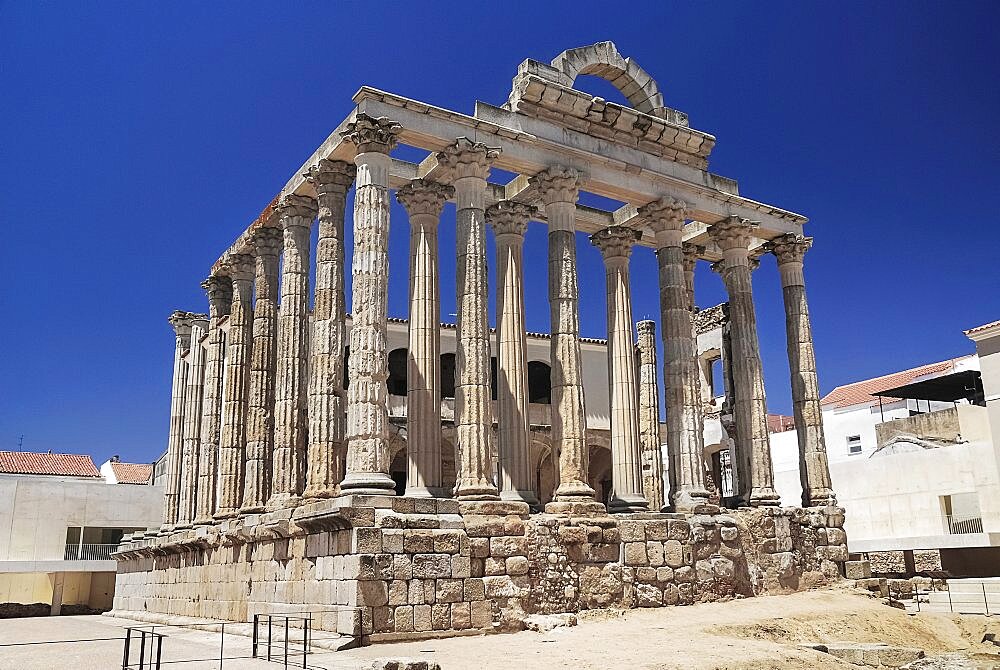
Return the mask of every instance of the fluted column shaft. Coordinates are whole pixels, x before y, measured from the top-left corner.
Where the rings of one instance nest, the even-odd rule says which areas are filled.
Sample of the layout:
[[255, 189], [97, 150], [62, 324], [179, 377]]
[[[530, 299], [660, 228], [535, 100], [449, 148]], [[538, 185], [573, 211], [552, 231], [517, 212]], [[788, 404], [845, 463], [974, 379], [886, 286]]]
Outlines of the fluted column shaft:
[[395, 145], [400, 126], [384, 118], [377, 119], [361, 114], [342, 136], [357, 147], [355, 162], [357, 167], [354, 218], [354, 247], [352, 269], [352, 326], [350, 338], [349, 385], [347, 396], [347, 473], [341, 484], [341, 494], [372, 494], [395, 495], [395, 485], [389, 473], [387, 390], [387, 341], [388, 240], [390, 219], [389, 185], [390, 151]]
[[178, 523], [181, 480], [181, 464], [184, 441], [185, 396], [188, 370], [188, 365], [184, 358], [185, 352], [190, 348], [191, 334], [191, 326], [194, 315], [187, 312], [175, 311], [170, 316], [168, 320], [175, 332], [175, 352], [172, 382], [171, 402], [166, 471], [166, 482], [164, 498], [164, 519], [163, 530], [168, 530]]
[[639, 420], [639, 436], [643, 469], [643, 492], [652, 510], [661, 510], [666, 507], [664, 495], [664, 478], [660, 442], [659, 401], [656, 364], [655, 321], [644, 320], [637, 323], [638, 382]]
[[787, 345], [791, 378], [792, 399], [799, 451], [799, 464], [803, 506], [836, 505], [836, 497], [832, 486], [826, 449], [814, 348], [809, 311], [806, 298], [803, 268], [803, 258], [812, 242], [811, 238], [788, 234], [774, 240], [770, 247], [777, 259], [782, 284], [786, 321]]
[[489, 167], [500, 151], [463, 137], [438, 154], [439, 163], [448, 171], [456, 192], [457, 300], [457, 340], [455, 399], [456, 461], [457, 471], [455, 497], [464, 500], [486, 500], [499, 498], [494, 478], [491, 450], [492, 416], [490, 382], [491, 367], [489, 326], [487, 309], [488, 287], [486, 247], [485, 197]]
[[188, 355], [187, 383], [185, 392], [184, 429], [183, 450], [181, 460], [181, 478], [177, 526], [189, 528], [196, 515], [199, 460], [204, 381], [205, 350], [201, 342], [208, 328], [207, 315], [199, 314], [193, 316], [190, 339], [190, 351]]
[[534, 213], [534, 208], [514, 201], [501, 201], [487, 210], [487, 217], [494, 230], [496, 242], [498, 286], [496, 291], [498, 346], [497, 408], [498, 412], [498, 448], [502, 499], [524, 502], [537, 507], [538, 501], [532, 480], [529, 447], [529, 400], [527, 366], [527, 345], [523, 275], [523, 243], [528, 221]]
[[272, 453], [274, 442], [274, 413], [277, 343], [278, 286], [279, 256], [282, 244], [282, 232], [275, 227], [263, 227], [254, 231], [252, 239], [255, 261], [255, 301], [253, 309], [252, 342], [249, 382], [245, 475], [241, 513], [262, 512], [270, 495]]
[[[694, 278], [697, 262], [705, 254], [705, 246], [685, 243], [682, 246], [685, 283], [687, 299], [687, 307], [691, 314], [692, 328], [692, 348], [694, 359], [693, 378], [691, 382], [695, 412], [695, 424], [699, 437], [698, 447], [700, 451], [699, 463], [701, 468], [700, 479], [707, 494], [709, 503], [716, 504], [721, 500], [713, 479], [711, 462], [704, 452], [704, 424], [706, 389], [711, 390], [710, 384], [706, 386], [704, 377], [705, 373], [698, 355], [698, 332], [694, 316], [697, 311], [694, 294]], [[711, 369], [706, 373], [711, 375]], [[712, 397], [709, 391], [708, 398]]]
[[595, 492], [588, 483], [589, 469], [589, 454], [586, 439], [586, 413], [582, 379], [582, 365], [580, 343], [575, 221], [579, 174], [572, 169], [553, 166], [532, 178], [531, 184], [536, 187], [544, 204], [548, 223], [548, 288], [551, 328], [551, 344], [552, 442], [554, 451], [559, 455], [559, 483], [554, 496], [558, 502], [585, 502], [593, 498]]
[[356, 169], [352, 163], [323, 159], [307, 173], [307, 179], [316, 187], [318, 208], [318, 232], [312, 332], [310, 351], [308, 406], [308, 469], [304, 498], [322, 498], [336, 495], [343, 475], [342, 464], [346, 457], [345, 444], [346, 398], [343, 381], [343, 358], [346, 341], [345, 258], [344, 223], [347, 191], [354, 180]]
[[729, 297], [733, 350], [733, 369], [737, 434], [740, 492], [751, 506], [777, 505], [780, 499], [774, 489], [773, 476], [767, 420], [767, 408], [752, 291], [751, 264], [748, 251], [752, 236], [753, 225], [737, 217], [731, 217], [711, 226], [709, 233], [724, 253], [720, 271]]
[[414, 497], [443, 496], [441, 458], [440, 323], [440, 309], [438, 251], [438, 226], [443, 205], [454, 192], [453, 187], [418, 178], [397, 191], [397, 199], [408, 211], [410, 226], [409, 306], [407, 376], [407, 476], [406, 495]]
[[214, 275], [202, 283], [209, 297], [209, 327], [205, 358], [204, 391], [202, 410], [201, 435], [199, 450], [198, 491], [195, 524], [208, 524], [212, 522], [216, 504], [219, 448], [221, 437], [223, 389], [225, 370], [226, 335], [221, 326], [222, 319], [229, 315], [232, 301], [232, 283], [230, 277], [223, 275]]
[[232, 280], [232, 302], [226, 351], [225, 397], [223, 408], [221, 441], [219, 450], [218, 507], [215, 518], [227, 518], [237, 515], [241, 502], [243, 489], [249, 382], [249, 368], [252, 339], [253, 313], [252, 301], [254, 272], [254, 258], [249, 255], [236, 255], [228, 259], [227, 270]]

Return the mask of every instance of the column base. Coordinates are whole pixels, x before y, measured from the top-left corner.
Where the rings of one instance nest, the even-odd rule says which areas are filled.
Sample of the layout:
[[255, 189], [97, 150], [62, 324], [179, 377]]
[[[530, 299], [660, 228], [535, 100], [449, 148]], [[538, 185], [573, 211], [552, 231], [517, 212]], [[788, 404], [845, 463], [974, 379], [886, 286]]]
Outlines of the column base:
[[266, 512], [266, 505], [255, 505], [253, 506], [245, 507], [241, 507], [237, 513], [241, 516], [253, 514], [260, 514]]
[[627, 494], [620, 496], [612, 496], [608, 505], [608, 512], [612, 514], [620, 514], [642, 512], [649, 512], [649, 503], [640, 494]]
[[324, 499], [337, 497], [339, 494], [338, 488], [307, 488], [303, 493], [303, 499]]
[[554, 494], [554, 500], [570, 502], [577, 501], [583, 499], [593, 501], [595, 496], [595, 490], [584, 482], [577, 480], [562, 483], [558, 486]]
[[409, 487], [405, 488], [404, 497], [423, 498], [430, 498], [443, 497], [435, 494], [435, 491], [440, 491], [440, 489], [423, 486], [419, 486]]
[[459, 501], [459, 507], [462, 514], [475, 515], [483, 515], [504, 516], [515, 515], [527, 518], [530, 513], [530, 508], [526, 503], [519, 501], [491, 500], [493, 501]]
[[803, 507], [812, 507], [837, 506], [837, 501], [835, 493], [829, 489], [818, 489], [815, 493], [811, 491], [803, 492]]
[[215, 520], [210, 515], [206, 517], [201, 517], [193, 521], [193, 525], [197, 527], [198, 526], [208, 526], [213, 524]]
[[396, 495], [395, 489], [396, 485], [394, 480], [386, 473], [380, 472], [350, 472], [341, 483], [339, 496], [352, 495], [365, 495], [392, 496]]
[[508, 501], [525, 503], [532, 509], [538, 509], [540, 505], [539, 501], [534, 491], [528, 490], [506, 490], [500, 492], [500, 499], [503, 501]]
[[570, 501], [558, 500], [547, 503], [544, 508], [545, 513], [571, 516], [576, 517], [601, 516], [608, 516], [608, 511], [604, 504], [593, 500], [587, 500], [579, 499]]
[[487, 481], [472, 480], [464, 482], [460, 481], [456, 487], [455, 498], [464, 501], [492, 501], [499, 500], [500, 496], [497, 488]]
[[752, 507], [761, 507], [780, 506], [780, 497], [772, 487], [758, 487], [752, 489], [749, 498], [749, 505]]
[[220, 510], [213, 515], [213, 519], [217, 521], [221, 521], [229, 519], [236, 518], [239, 514], [239, 510], [226, 510], [222, 511]]
[[688, 491], [681, 489], [675, 496], [673, 507], [673, 511], [686, 514], [712, 514], [718, 512], [719, 507], [709, 502], [709, 495], [707, 491]]
[[271, 496], [266, 505], [266, 511], [274, 511], [293, 508], [301, 504], [302, 500], [300, 496], [296, 494], [286, 493], [278, 493]]

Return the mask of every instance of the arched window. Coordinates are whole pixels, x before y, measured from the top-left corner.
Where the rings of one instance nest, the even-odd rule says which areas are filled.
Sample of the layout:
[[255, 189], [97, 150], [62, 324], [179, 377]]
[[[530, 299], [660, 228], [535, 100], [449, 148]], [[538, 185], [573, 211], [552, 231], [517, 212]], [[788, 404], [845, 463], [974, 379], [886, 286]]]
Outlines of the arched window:
[[441, 363], [441, 376], [440, 381], [441, 393], [441, 397], [453, 399], [455, 396], [455, 353], [443, 353], [440, 359]]
[[539, 361], [530, 361], [528, 364], [528, 394], [530, 403], [551, 404], [551, 368], [547, 363]]
[[388, 372], [387, 387], [388, 393], [392, 395], [403, 396], [407, 395], [407, 362], [408, 352], [406, 348], [398, 348], [389, 352], [388, 357]]

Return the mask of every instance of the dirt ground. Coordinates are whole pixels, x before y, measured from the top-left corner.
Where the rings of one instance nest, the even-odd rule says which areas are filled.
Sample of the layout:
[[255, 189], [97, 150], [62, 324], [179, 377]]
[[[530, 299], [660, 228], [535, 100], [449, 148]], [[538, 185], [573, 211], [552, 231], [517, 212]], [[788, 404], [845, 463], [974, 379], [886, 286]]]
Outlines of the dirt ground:
[[[829, 590], [701, 605], [615, 612], [601, 611], [581, 614], [578, 626], [557, 628], [547, 633], [525, 632], [378, 645], [341, 652], [322, 651], [309, 656], [309, 667], [336, 670], [370, 669], [373, 659], [407, 657], [437, 661], [443, 670], [543, 669], [562, 668], [581, 670], [619, 668], [658, 670], [681, 668], [688, 670], [769, 670], [773, 668], [843, 669], [852, 667], [826, 654], [796, 647], [800, 642], [878, 642], [922, 648], [930, 656], [957, 651], [974, 663], [963, 667], [1000, 668], [1000, 647], [980, 642], [988, 630], [1000, 634], [1000, 624], [986, 617], [933, 614], [910, 616], [862, 593], [845, 590]], [[68, 668], [75, 670], [121, 667], [121, 641], [107, 640], [85, 643], [0, 646], [0, 669], [20, 670]], [[121, 636], [122, 627], [133, 622], [105, 617], [48, 617], [0, 621], [0, 645], [37, 641]], [[171, 668], [219, 668], [218, 662], [181, 663], [185, 659], [218, 657], [218, 634], [171, 628], [163, 649]], [[249, 656], [249, 640], [227, 634], [225, 656]], [[277, 667], [260, 661], [233, 658], [224, 662], [223, 669], [235, 670]]]

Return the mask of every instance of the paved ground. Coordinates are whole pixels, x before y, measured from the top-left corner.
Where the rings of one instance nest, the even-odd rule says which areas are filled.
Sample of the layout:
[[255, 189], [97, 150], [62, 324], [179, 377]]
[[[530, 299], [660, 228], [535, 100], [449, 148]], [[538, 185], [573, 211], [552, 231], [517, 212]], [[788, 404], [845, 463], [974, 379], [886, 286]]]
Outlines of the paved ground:
[[[965, 667], [993, 667], [1000, 662], [996, 647], [980, 644], [983, 634], [992, 624], [988, 618], [926, 614], [914, 617], [866, 596], [846, 591], [822, 591], [688, 607], [587, 613], [576, 627], [559, 628], [544, 634], [529, 632], [380, 645], [342, 652], [318, 651], [309, 657], [309, 667], [339, 670], [370, 668], [373, 658], [414, 657], [438, 661], [443, 670], [499, 669], [538, 670], [564, 667], [575, 670], [626, 668], [639, 670], [702, 669], [847, 668], [833, 657], [795, 646], [800, 642], [877, 642], [920, 647], [932, 655], [958, 651], [979, 661]], [[0, 670], [104, 669], [121, 667], [123, 629], [134, 622], [99, 616], [0, 620]], [[168, 634], [163, 649], [165, 669], [196, 670], [219, 668], [219, 633], [157, 626]], [[249, 658], [251, 641], [244, 636], [226, 634], [223, 670], [266, 670], [283, 666]], [[117, 638], [74, 643], [28, 644], [24, 642]]]

